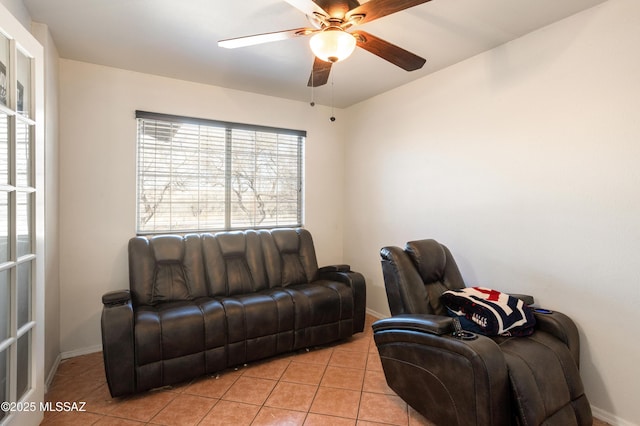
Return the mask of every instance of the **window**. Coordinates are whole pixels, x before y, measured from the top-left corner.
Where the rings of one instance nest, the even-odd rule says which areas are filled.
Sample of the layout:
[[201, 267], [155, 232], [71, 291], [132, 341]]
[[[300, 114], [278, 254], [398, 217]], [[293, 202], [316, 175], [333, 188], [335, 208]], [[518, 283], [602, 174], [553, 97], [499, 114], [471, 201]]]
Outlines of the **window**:
[[208, 231], [237, 229], [300, 226], [302, 222], [302, 168], [303, 148], [306, 132], [167, 115], [136, 111], [138, 129], [137, 144], [137, 233]]

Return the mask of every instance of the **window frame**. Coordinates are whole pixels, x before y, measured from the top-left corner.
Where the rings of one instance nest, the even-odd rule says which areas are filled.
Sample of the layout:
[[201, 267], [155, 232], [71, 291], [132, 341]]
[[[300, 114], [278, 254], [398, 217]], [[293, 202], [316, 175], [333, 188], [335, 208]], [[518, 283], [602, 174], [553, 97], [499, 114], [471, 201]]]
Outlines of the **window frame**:
[[[136, 235], [170, 234], [174, 233], [181, 234], [193, 232], [214, 232], [253, 229], [290, 228], [303, 226], [304, 210], [304, 149], [306, 138], [306, 131], [209, 119], [190, 117], [136, 110], [135, 113], [137, 133], [136, 138]], [[202, 227], [198, 224], [197, 228], [189, 227], [174, 227], [174, 223], [169, 223], [168, 228], [156, 229], [152, 227], [145, 227], [141, 221], [142, 205], [141, 198], [142, 192], [141, 183], [145, 173], [141, 169], [142, 162], [141, 157], [143, 139], [140, 120], [155, 121], [170, 123], [203, 126], [222, 130], [225, 136], [224, 149], [225, 164], [224, 189], [224, 227]], [[233, 226], [234, 216], [231, 211], [233, 207], [231, 200], [231, 183], [234, 178], [233, 171], [232, 154], [234, 147], [241, 150], [239, 139], [234, 142], [233, 131], [253, 132], [256, 136], [259, 133], [267, 133], [271, 135], [297, 138], [295, 144], [297, 173], [295, 179], [297, 196], [296, 203], [296, 221], [292, 222], [261, 225], [255, 223], [255, 216], [248, 220], [254, 225]], [[200, 136], [198, 136], [198, 146], [200, 146]], [[245, 153], [251, 153], [247, 149]], [[289, 179], [290, 184], [293, 179]]]

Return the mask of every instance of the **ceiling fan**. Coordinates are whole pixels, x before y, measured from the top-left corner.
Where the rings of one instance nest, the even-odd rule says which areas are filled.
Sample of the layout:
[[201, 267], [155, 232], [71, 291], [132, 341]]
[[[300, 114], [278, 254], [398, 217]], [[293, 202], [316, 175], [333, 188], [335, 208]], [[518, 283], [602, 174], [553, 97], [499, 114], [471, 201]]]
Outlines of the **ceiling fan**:
[[356, 0], [284, 0], [288, 3], [304, 13], [314, 28], [300, 28], [228, 39], [219, 41], [218, 46], [226, 48], [237, 48], [305, 36], [311, 36], [310, 45], [315, 57], [312, 71], [307, 86], [319, 87], [327, 83], [332, 64], [346, 58], [352, 53], [356, 46], [364, 49], [407, 71], [419, 70], [427, 60], [408, 51], [364, 31], [351, 29], [357, 26], [394, 13], [425, 3], [431, 0], [371, 0], [361, 4]]

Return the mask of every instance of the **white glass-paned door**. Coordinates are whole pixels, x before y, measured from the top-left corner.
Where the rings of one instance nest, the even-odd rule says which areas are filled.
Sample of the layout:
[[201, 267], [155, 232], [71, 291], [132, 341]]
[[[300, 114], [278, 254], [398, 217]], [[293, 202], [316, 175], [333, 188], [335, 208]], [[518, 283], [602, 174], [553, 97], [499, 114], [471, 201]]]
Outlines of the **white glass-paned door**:
[[38, 425], [43, 416], [44, 376], [43, 366], [44, 350], [44, 258], [44, 213], [43, 118], [43, 48], [24, 27], [0, 3], [0, 401], [2, 405], [0, 412], [0, 425]]

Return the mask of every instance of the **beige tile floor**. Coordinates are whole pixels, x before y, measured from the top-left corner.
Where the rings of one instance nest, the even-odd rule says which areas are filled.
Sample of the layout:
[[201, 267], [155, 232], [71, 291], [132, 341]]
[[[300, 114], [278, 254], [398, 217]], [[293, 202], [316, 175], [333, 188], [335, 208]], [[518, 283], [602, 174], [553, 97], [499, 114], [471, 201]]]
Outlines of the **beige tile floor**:
[[47, 401], [86, 402], [85, 412], [46, 412], [42, 425], [253, 425], [399, 425], [414, 426], [431, 424], [396, 395], [386, 384], [370, 327], [375, 318], [368, 316], [365, 331], [341, 343], [307, 351], [302, 351], [223, 371], [218, 375], [200, 378], [180, 385], [156, 390], [130, 397], [111, 399], [107, 388], [101, 352], [68, 359], [61, 363], [46, 397]]

